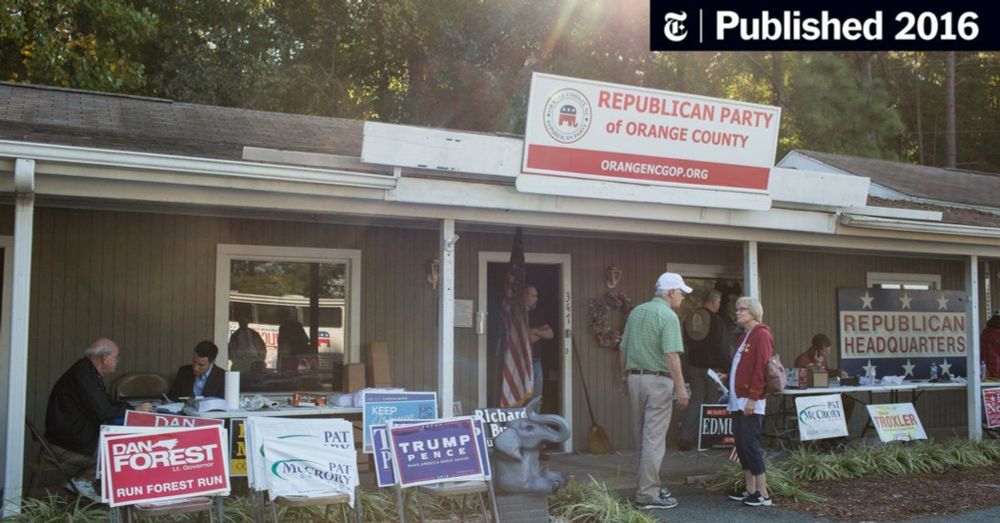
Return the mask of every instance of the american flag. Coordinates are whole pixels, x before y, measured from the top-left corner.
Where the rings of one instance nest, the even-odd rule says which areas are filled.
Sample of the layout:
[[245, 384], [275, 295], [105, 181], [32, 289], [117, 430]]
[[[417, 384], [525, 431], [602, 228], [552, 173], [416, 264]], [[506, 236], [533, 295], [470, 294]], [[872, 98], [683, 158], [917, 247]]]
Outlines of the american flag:
[[502, 388], [500, 403], [502, 407], [510, 407], [519, 406], [533, 394], [533, 371], [527, 312], [525, 301], [525, 263], [521, 229], [517, 228], [515, 234], [505, 285], [501, 316], [502, 332], [498, 343], [504, 355], [504, 362]]
[[737, 451], [736, 447], [734, 445], [728, 459], [737, 463], [740, 463], [740, 460]]

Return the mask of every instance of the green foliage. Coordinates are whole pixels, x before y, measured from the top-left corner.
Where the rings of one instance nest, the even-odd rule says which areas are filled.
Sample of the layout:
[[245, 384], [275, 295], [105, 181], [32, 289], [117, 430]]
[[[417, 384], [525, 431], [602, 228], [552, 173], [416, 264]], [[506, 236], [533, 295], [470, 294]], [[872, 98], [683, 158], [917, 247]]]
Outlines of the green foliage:
[[[822, 498], [808, 491], [806, 486], [813, 481], [829, 481], [874, 476], [899, 476], [911, 474], [941, 473], [947, 470], [987, 467], [1000, 464], [1000, 442], [992, 441], [971, 442], [957, 439], [952, 439], [938, 443], [919, 442], [909, 443], [897, 443], [852, 447], [839, 453], [819, 452], [803, 447], [790, 452], [781, 462], [766, 464], [768, 489], [776, 496], [809, 502], [819, 502]], [[729, 463], [719, 472], [711, 485], [713, 490], [734, 490], [744, 485], [744, 473], [737, 464]]]
[[107, 520], [107, 511], [105, 507], [97, 505], [78, 497], [68, 500], [64, 497], [50, 494], [47, 498], [23, 498], [20, 514], [4, 518], [1, 520], [5, 522], [60, 523], [67, 522], [81, 523], [102, 522]]
[[157, 19], [149, 10], [137, 8], [122, 0], [7, 0], [0, 8], [0, 79], [94, 90], [132, 93], [141, 92], [145, 86], [144, 64], [137, 57], [139, 45], [151, 36]]
[[591, 477], [590, 482], [586, 483], [571, 482], [555, 494], [549, 497], [549, 510], [550, 514], [568, 521], [581, 522], [651, 523], [657, 520], [652, 516], [636, 508], [629, 503], [618, 498], [607, 490], [606, 486]]

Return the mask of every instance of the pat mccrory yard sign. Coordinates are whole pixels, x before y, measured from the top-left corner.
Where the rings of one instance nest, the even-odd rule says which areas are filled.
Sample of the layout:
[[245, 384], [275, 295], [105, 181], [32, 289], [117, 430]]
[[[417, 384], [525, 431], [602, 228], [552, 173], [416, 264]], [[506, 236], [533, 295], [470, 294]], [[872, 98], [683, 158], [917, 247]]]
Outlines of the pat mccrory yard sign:
[[536, 73], [532, 80], [526, 127], [523, 172], [528, 173], [638, 184], [767, 193], [770, 169], [773, 165], [778, 137], [780, 109], [776, 107]]

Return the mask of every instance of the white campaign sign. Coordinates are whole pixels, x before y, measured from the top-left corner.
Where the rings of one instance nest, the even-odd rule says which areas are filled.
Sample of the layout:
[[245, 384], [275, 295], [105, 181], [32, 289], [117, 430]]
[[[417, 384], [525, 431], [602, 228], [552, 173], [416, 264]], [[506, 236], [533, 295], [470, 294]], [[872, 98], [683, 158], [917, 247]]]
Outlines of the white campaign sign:
[[868, 405], [867, 409], [882, 442], [897, 441], [907, 441], [919, 439], [928, 439], [912, 403], [900, 403], [898, 404], [890, 404]]
[[780, 108], [750, 103], [535, 73], [532, 80], [526, 125], [523, 172], [633, 183], [699, 188], [717, 188], [763, 193], [767, 191], [770, 169], [773, 165], [779, 132]]
[[842, 399], [840, 394], [831, 394], [829, 395], [796, 397], [795, 400], [800, 439], [804, 441], [840, 437], [844, 437], [848, 435], [845, 413]]
[[279, 496], [302, 495], [315, 497], [342, 494], [348, 494], [350, 498], [350, 506], [354, 506], [354, 492], [359, 483], [356, 459], [354, 455], [349, 456], [336, 452], [331, 452], [329, 447], [318, 443], [274, 438], [266, 438], [264, 442], [266, 471], [265, 486], [272, 501]]
[[287, 441], [296, 444], [315, 444], [323, 446], [328, 454], [337, 454], [356, 463], [356, 450], [354, 446], [353, 427], [350, 422], [342, 419], [300, 419], [257, 417], [248, 417], [246, 424], [246, 444], [248, 483], [253, 490], [263, 490], [268, 487], [264, 482], [267, 471], [263, 446], [266, 440], [271, 438]]

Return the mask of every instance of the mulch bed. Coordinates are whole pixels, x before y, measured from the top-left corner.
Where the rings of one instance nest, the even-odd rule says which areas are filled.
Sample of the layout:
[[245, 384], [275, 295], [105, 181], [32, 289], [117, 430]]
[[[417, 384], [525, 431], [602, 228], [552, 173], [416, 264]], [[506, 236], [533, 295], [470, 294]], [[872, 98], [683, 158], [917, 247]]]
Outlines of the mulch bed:
[[808, 513], [814, 516], [849, 522], [872, 521], [898, 521], [920, 517], [961, 513], [1000, 505], [1000, 475], [996, 469], [959, 470], [942, 474], [924, 474], [899, 477], [883, 477], [815, 482], [806, 488], [825, 497], [826, 501], [819, 503], [805, 503], [786, 500], [776, 500], [776, 506], [785, 509]]

